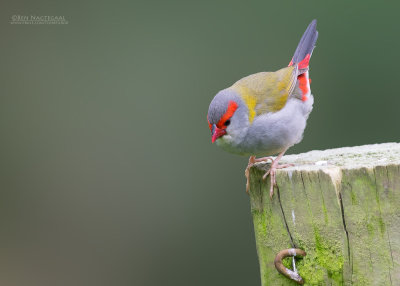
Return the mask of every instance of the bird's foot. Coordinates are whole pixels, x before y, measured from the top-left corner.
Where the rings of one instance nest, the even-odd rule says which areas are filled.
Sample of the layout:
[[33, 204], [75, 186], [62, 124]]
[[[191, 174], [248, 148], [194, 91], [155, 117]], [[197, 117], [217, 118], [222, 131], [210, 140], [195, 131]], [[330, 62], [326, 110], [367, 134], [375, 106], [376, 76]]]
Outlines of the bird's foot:
[[263, 175], [263, 180], [265, 180], [269, 174], [270, 176], [270, 198], [272, 199], [274, 192], [274, 188], [276, 184], [276, 170], [285, 168], [290, 167], [295, 165], [293, 164], [281, 164], [280, 166], [278, 162], [280, 158], [275, 158], [277, 159], [273, 160], [269, 170]]
[[250, 156], [248, 164], [245, 170], [245, 176], [247, 180], [246, 181], [246, 192], [248, 195], [249, 191], [250, 184], [249, 179], [249, 175], [250, 169], [255, 163], [260, 162], [266, 162], [269, 160], [273, 161], [273, 158], [269, 157], [256, 158], [255, 156]]

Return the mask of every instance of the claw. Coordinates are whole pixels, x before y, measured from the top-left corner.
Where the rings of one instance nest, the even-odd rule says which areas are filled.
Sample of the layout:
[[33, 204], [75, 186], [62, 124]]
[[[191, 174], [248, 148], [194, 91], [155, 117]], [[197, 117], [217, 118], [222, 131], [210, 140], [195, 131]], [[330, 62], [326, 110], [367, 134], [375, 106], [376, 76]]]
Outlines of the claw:
[[[246, 191], [247, 195], [249, 193], [250, 185], [249, 177], [250, 175], [250, 169], [255, 163], [260, 162], [266, 162], [270, 159], [273, 163], [273, 158], [269, 157], [256, 158], [255, 156], [250, 156], [248, 164], [245, 170], [246, 184]], [[263, 178], [265, 179], [264, 176]]]
[[272, 199], [274, 192], [274, 188], [276, 185], [276, 170], [279, 169], [286, 168], [290, 166], [295, 166], [292, 164], [285, 164], [279, 165], [278, 163], [281, 158], [285, 152], [287, 150], [285, 150], [278, 155], [274, 161], [271, 157], [272, 163], [269, 170], [262, 176], [263, 180], [265, 180], [269, 174], [270, 176], [270, 198]]
[[270, 169], [263, 175], [262, 179], [263, 177], [263, 180], [265, 180], [267, 176], [271, 173], [271, 169]]
[[254, 156], [250, 156], [248, 164], [245, 170], [246, 184], [246, 191], [247, 195], [249, 193], [250, 185], [249, 177], [250, 175], [250, 169], [255, 163], [260, 162], [266, 162], [269, 160], [273, 161], [272, 162], [270, 168], [263, 176], [263, 180], [265, 180], [269, 174], [271, 178], [270, 194], [270, 198], [272, 199], [274, 192], [274, 188], [276, 184], [276, 170], [279, 169], [285, 168], [291, 166], [295, 166], [292, 164], [286, 164], [278, 165], [278, 162], [283, 155], [286, 150], [284, 152], [280, 153], [276, 159], [275, 160], [271, 157], [267, 157], [257, 158]]

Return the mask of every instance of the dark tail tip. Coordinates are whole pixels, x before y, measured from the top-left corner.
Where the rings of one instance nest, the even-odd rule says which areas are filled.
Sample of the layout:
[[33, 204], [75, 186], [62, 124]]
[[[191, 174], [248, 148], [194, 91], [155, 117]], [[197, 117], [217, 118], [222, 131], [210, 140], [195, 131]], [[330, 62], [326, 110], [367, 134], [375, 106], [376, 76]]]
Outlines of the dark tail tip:
[[291, 64], [296, 64], [302, 61], [308, 54], [311, 56], [313, 50], [318, 37], [318, 32], [316, 29], [317, 24], [317, 20], [315, 18], [309, 25], [303, 35], [297, 47], [291, 62]]

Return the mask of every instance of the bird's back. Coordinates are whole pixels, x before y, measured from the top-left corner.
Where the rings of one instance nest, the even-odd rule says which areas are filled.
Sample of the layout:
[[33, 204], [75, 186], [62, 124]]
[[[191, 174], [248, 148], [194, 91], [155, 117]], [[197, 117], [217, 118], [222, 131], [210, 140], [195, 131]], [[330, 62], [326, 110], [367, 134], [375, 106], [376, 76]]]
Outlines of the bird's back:
[[296, 67], [290, 66], [274, 72], [262, 72], [250, 75], [241, 79], [235, 83], [232, 87], [234, 89], [239, 93], [249, 108], [249, 113], [252, 114], [250, 121], [257, 116], [270, 112], [276, 112], [284, 107], [290, 95], [292, 94], [297, 82], [296, 77]]

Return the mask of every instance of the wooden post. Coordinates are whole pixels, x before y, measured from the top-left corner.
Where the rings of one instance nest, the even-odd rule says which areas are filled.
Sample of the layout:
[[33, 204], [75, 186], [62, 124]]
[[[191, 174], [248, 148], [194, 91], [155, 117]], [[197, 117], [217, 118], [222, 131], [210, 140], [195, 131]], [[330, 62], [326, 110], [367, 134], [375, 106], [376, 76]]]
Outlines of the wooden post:
[[[250, 197], [260, 268], [262, 285], [298, 285], [277, 271], [274, 265], [274, 259], [279, 251], [293, 247], [305, 250], [307, 254], [304, 258], [296, 258], [296, 266], [298, 273], [304, 280], [304, 285], [400, 285], [400, 142], [308, 152], [303, 154], [284, 156], [280, 163], [292, 163], [296, 166], [277, 171], [275, 194], [271, 200], [269, 196], [269, 177], [263, 182], [262, 177], [270, 164], [257, 164], [250, 169]], [[283, 264], [292, 269], [292, 259], [284, 258]]]

